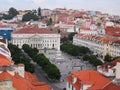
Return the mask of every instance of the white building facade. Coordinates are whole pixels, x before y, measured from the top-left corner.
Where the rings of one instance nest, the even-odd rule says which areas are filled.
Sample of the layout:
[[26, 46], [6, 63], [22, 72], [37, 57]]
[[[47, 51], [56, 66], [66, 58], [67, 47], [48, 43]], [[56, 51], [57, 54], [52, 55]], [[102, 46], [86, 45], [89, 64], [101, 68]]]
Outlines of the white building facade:
[[58, 25], [59, 28], [64, 32], [76, 32], [75, 24], [72, 22], [63, 22], [65, 23], [60, 22]]
[[31, 46], [32, 48], [43, 49], [47, 48], [48, 49], [54, 49], [52, 48], [59, 50], [60, 48], [60, 34], [55, 33], [46, 29], [40, 28], [23, 28], [23, 29], [15, 31], [14, 33], [13, 31], [12, 38], [12, 43], [16, 45], [20, 48], [22, 48], [23, 44], [27, 44]]
[[81, 34], [76, 34], [73, 38], [73, 44], [75, 45], [88, 47], [95, 55], [99, 55], [102, 59], [106, 54], [108, 54], [114, 57], [119, 56], [120, 56], [120, 45], [119, 47], [120, 43], [120, 39], [114, 38], [109, 38], [102, 36], [91, 35]]
[[120, 79], [120, 58], [116, 58], [118, 59], [114, 59], [113, 61], [104, 63], [103, 65], [97, 67], [97, 71], [104, 75], [104, 76], [111, 77], [112, 76], [113, 77], [114, 75], [115, 79]]

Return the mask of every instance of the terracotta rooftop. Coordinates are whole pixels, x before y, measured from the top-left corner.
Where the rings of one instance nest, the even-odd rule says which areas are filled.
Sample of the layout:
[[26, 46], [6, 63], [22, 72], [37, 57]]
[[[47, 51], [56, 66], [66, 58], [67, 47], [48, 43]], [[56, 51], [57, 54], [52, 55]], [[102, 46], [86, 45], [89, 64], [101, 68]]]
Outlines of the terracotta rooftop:
[[84, 30], [90, 30], [90, 28], [84, 27], [80, 27], [80, 31], [81, 29]]
[[74, 23], [72, 22], [64, 22], [64, 24], [70, 25], [74, 25]]
[[100, 42], [106, 44], [108, 44], [112, 42], [112, 43], [119, 42], [120, 42], [120, 39], [116, 38], [113, 38], [101, 36], [90, 35], [84, 34], [77, 34], [74, 36], [82, 39], [83, 38], [87, 40], [95, 41]]
[[20, 74], [16, 73], [15, 74], [14, 76], [10, 74], [6, 71], [2, 71], [4, 72], [0, 73], [0, 81], [5, 81], [3, 80], [10, 79], [12, 81], [13, 87], [17, 89], [18, 90], [50, 90], [53, 89], [49, 86], [45, 84], [47, 83], [42, 82], [38, 82], [33, 75], [28, 72], [25, 72], [25, 78], [24, 78], [18, 75]]
[[0, 22], [0, 27], [6, 27], [6, 25], [5, 25], [1, 23]]
[[1, 81], [8, 79], [12, 79], [12, 75], [7, 72], [8, 71], [3, 71], [0, 75], [0, 81]]
[[102, 65], [101, 64], [101, 68], [106, 68], [107, 69], [109, 65], [109, 69], [110, 68], [114, 67], [117, 63], [118, 62], [120, 62], [120, 58], [118, 58], [110, 62], [107, 62]]
[[52, 34], [56, 33], [45, 28], [37, 28], [27, 27], [25, 28], [21, 28], [23, 29], [13, 31], [13, 34], [37, 34], [35, 33], [44, 34]]
[[[99, 72], [91, 70], [82, 70], [84, 71], [73, 72], [69, 75], [71, 76], [69, 76], [65, 79], [70, 83], [78, 90], [80, 90], [82, 84], [83, 85], [87, 85], [85, 84], [90, 85], [92, 86], [87, 89], [88, 90], [108, 90], [110, 89], [106, 89], [111, 87], [114, 86], [115, 86], [115, 88], [112, 89], [115, 90], [119, 90], [120, 90], [120, 87], [118, 87], [117, 86], [112, 83], [111, 82], [111, 81], [100, 74]], [[77, 79], [78, 80], [74, 83], [73, 84], [72, 80], [75, 76]], [[116, 89], [116, 88], [116, 87], [118, 88]]]
[[0, 66], [8, 66], [13, 64], [14, 62], [6, 57], [4, 55], [0, 54]]
[[120, 28], [116, 27], [106, 27], [105, 30], [106, 35], [113, 36], [120, 36]]
[[5, 44], [8, 42], [4, 39], [0, 39], [0, 43], [1, 42]]

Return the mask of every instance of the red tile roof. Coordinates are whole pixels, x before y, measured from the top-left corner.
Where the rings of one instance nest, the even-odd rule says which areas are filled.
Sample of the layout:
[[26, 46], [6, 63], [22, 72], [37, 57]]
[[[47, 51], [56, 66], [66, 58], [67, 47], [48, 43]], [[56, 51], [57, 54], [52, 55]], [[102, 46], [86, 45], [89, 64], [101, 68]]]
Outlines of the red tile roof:
[[0, 54], [0, 66], [9, 66], [13, 64], [14, 62], [6, 57], [4, 55]]
[[[99, 72], [91, 70], [82, 70], [84, 71], [72, 72], [70, 76], [69, 76], [65, 79], [70, 83], [78, 90], [80, 90], [80, 86], [82, 85], [89, 84], [92, 86], [87, 89], [88, 90], [103, 90], [103, 87], [104, 88], [110, 83], [112, 82], [108, 79], [102, 76]], [[78, 80], [74, 83], [72, 83], [72, 80], [75, 76], [77, 79]], [[104, 90], [108, 90], [109, 89], [104, 89]], [[120, 86], [119, 89], [117, 90], [120, 90]], [[110, 85], [109, 87], [111, 87]]]
[[22, 22], [9, 22], [9, 24], [22, 24]]
[[120, 90], [120, 87], [112, 83], [111, 83], [104, 88], [102, 89], [105, 90]]
[[0, 37], [0, 42], [5, 43], [3, 44], [7, 44], [7, 41], [5, 39], [1, 39]]
[[80, 27], [80, 31], [81, 29], [84, 30], [90, 30], [90, 28], [84, 27]]
[[118, 58], [114, 60], [110, 63], [115, 66], [117, 63], [118, 62], [120, 62], [120, 58]]
[[20, 77], [17, 73], [13, 76], [13, 87], [14, 87], [18, 90], [30, 90], [32, 86], [28, 80], [24, 78]]
[[81, 17], [85, 14], [81, 13], [77, 13], [79, 14], [74, 14], [74, 17]]
[[1, 23], [0, 22], [0, 27], [6, 27], [6, 25], [5, 25]]
[[106, 68], [107, 70], [108, 67], [111, 68], [115, 66], [116, 66], [117, 62], [120, 62], [120, 58], [118, 58], [110, 62], [107, 62], [102, 65], [101, 64], [101, 68]]
[[12, 77], [13, 76], [6, 71], [3, 71], [0, 75], [0, 81], [3, 81], [7, 79], [11, 79]]
[[106, 35], [113, 36], [120, 36], [120, 28], [116, 27], [106, 27], [105, 30]]
[[70, 25], [74, 25], [76, 23], [72, 22], [64, 22], [64, 24]]
[[120, 42], [120, 39], [116, 38], [113, 38], [101, 36], [90, 35], [84, 34], [76, 34], [75, 37], [87, 39], [85, 40], [88, 40], [100, 42], [106, 44], [108, 44], [112, 42]]
[[42, 82], [38, 82], [35, 77], [31, 74], [27, 72], [25, 72], [25, 78], [21, 77], [18, 73], [14, 73], [16, 74], [13, 76], [6, 71], [2, 71], [4, 72], [0, 73], [0, 81], [3, 81], [7, 79], [11, 79], [14, 89], [15, 88], [18, 90], [50, 90], [53, 89], [49, 86], [45, 84], [47, 83]]
[[37, 34], [35, 33], [44, 34], [54, 34], [55, 32], [49, 30], [44, 28], [37, 28], [27, 27], [25, 28], [21, 28], [23, 29], [13, 31], [13, 34]]

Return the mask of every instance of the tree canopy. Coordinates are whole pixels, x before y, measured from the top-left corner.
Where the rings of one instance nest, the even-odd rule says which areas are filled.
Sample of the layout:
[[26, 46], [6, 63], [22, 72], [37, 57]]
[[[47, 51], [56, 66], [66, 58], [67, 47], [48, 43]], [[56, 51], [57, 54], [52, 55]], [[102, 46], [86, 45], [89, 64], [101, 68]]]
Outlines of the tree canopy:
[[47, 23], [47, 25], [52, 25], [53, 21], [52, 18], [50, 18], [46, 21]]
[[29, 62], [32, 61], [20, 50], [22, 49], [19, 49], [16, 45], [10, 44], [9, 43], [8, 47], [11, 53], [12, 59], [15, 63], [16, 64], [23, 63], [25, 66], [25, 70], [29, 72], [34, 73], [34, 69], [35, 69], [33, 64]]
[[73, 41], [73, 36], [78, 33], [74, 32], [72, 34], [71, 32], [68, 36], [68, 39], [71, 41]]
[[12, 7], [10, 8], [9, 9], [8, 14], [2, 14], [4, 15], [0, 18], [3, 19], [8, 20], [12, 19], [18, 14], [20, 13], [14, 8]]
[[84, 55], [83, 58], [84, 61], [90, 61], [88, 62], [95, 66], [102, 65], [103, 64], [101, 60], [97, 59], [97, 57], [93, 55]]
[[112, 61], [112, 56], [111, 56], [107, 54], [104, 58], [105, 63], [106, 62], [108, 62]]
[[43, 54], [37, 52], [39, 51], [35, 48], [31, 48], [29, 45], [25, 44], [22, 46], [22, 47], [25, 52], [32, 58], [34, 62], [38, 62], [37, 63], [45, 72], [50, 79], [55, 80], [59, 80], [61, 76], [60, 73], [59, 69], [53, 64], [50, 62], [48, 58], [45, 58], [47, 57]]
[[82, 54], [86, 54], [91, 52], [90, 51], [87, 47], [79, 46], [74, 45], [68, 42], [64, 42], [66, 43], [63, 43], [60, 47], [61, 50], [68, 53], [69, 54], [74, 56], [78, 56]]
[[20, 13], [15, 9], [16, 8], [11, 7], [8, 12], [9, 14], [10, 15], [14, 17], [15, 16]]
[[39, 19], [37, 15], [33, 12], [29, 11], [31, 12], [29, 12], [24, 15], [23, 16], [22, 21], [27, 21], [34, 20], [38, 20]]

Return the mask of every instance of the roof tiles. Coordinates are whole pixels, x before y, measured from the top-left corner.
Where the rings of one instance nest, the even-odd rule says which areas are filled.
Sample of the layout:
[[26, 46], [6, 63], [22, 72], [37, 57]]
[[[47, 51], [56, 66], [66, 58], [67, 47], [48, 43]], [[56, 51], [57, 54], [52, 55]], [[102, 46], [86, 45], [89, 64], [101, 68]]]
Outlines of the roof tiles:
[[[109, 86], [109, 82], [110, 83], [112, 82], [108, 79], [102, 76], [99, 72], [91, 70], [85, 70], [81, 71], [75, 72], [70, 73], [72, 74], [65, 79], [70, 83], [78, 90], [80, 90], [81, 87], [79, 86], [83, 85], [87, 85], [85, 84], [90, 85], [92, 85], [86, 90], [110, 90], [108, 89], [103, 89], [108, 87], [110, 88], [111, 87], [112, 87], [113, 84], [110, 84], [111, 85]], [[75, 76], [77, 79], [78, 80], [74, 83], [72, 83], [72, 80]], [[118, 87], [118, 88], [114, 90], [120, 90], [120, 87]], [[114, 85], [115, 87], [116, 88], [117, 86]], [[115, 89], [113, 87], [113, 90]]]
[[35, 28], [31, 27], [27, 27], [25, 28], [21, 28], [23, 29], [13, 31], [13, 34], [37, 34], [35, 33], [44, 34], [54, 34], [54, 32], [49, 30], [45, 28]]

